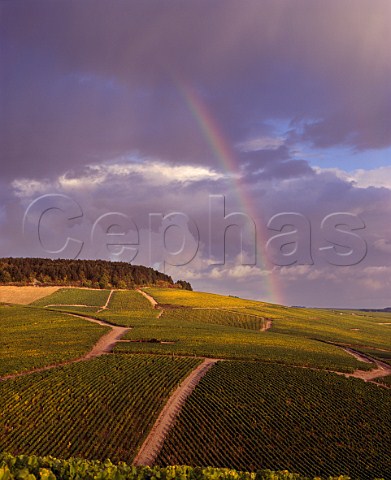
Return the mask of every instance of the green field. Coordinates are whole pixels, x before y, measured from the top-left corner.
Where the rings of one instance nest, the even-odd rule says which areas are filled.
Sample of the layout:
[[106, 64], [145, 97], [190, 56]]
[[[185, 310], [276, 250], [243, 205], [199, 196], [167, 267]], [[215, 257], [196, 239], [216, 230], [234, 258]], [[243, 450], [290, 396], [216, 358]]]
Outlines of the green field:
[[241, 308], [245, 307], [258, 306], [264, 303], [251, 300], [245, 300], [235, 297], [223, 296], [211, 293], [197, 292], [166, 288], [155, 288], [154, 287], [143, 289], [154, 298], [158, 303], [163, 304], [179, 305], [188, 307], [209, 308]]
[[129, 326], [133, 326], [133, 319], [144, 322], [148, 322], [156, 318], [159, 312], [153, 308], [150, 302], [142, 294], [137, 291], [115, 291], [112, 296], [107, 311], [101, 313], [99, 317], [109, 322], [113, 322], [118, 325]]
[[[145, 290], [161, 304], [189, 307], [185, 309], [178, 309], [175, 314], [178, 318], [182, 315], [186, 320], [202, 316], [203, 310], [194, 310], [198, 308], [209, 309], [222, 307], [243, 315], [253, 315], [260, 318], [272, 320], [271, 332], [298, 337], [351, 345], [358, 349], [362, 348], [375, 348], [384, 350], [384, 357], [391, 356], [391, 324], [391, 313], [365, 312], [338, 310], [297, 308], [287, 307], [229, 297], [196, 292], [184, 292], [171, 289], [162, 289], [150, 288]], [[216, 314], [214, 323], [230, 324], [219, 321]], [[215, 310], [220, 316], [224, 311]], [[214, 318], [209, 312], [211, 322]], [[227, 321], [229, 313], [227, 312]]]
[[132, 318], [131, 323], [133, 328], [124, 338], [134, 341], [127, 343], [120, 342], [115, 348], [115, 353], [149, 353], [204, 356], [216, 358], [255, 359], [265, 361], [305, 366], [350, 372], [358, 368], [367, 369], [372, 367], [368, 364], [360, 362], [353, 357], [337, 347], [309, 339], [268, 332], [257, 332], [240, 328], [216, 324], [187, 322], [186, 318], [187, 314], [184, 310], [183, 317], [171, 316], [169, 312], [158, 319], [149, 320]]
[[32, 303], [35, 306], [45, 307], [49, 305], [65, 305], [69, 306], [74, 305], [85, 305], [91, 307], [103, 307], [107, 301], [110, 291], [108, 290], [96, 290], [72, 288], [63, 288], [50, 295], [43, 298]]
[[[299, 309], [298, 311], [286, 313], [287, 315], [273, 322], [273, 330], [277, 332], [298, 335], [358, 346], [365, 346], [381, 348], [390, 348], [391, 342], [391, 329], [384, 325], [379, 325], [379, 319], [368, 314], [364, 315], [358, 315], [353, 312], [335, 312], [328, 310], [317, 310]], [[391, 315], [389, 313], [386, 318], [391, 319]]]
[[128, 327], [133, 327], [137, 322], [141, 322], [143, 324], [147, 324], [155, 319], [158, 315], [159, 311], [153, 308], [150, 302], [140, 293], [136, 291], [114, 291], [111, 298], [107, 309], [94, 316], [113, 324]]
[[176, 319], [178, 323], [182, 322], [197, 324], [210, 324], [230, 326], [256, 331], [261, 331], [265, 324], [265, 319], [259, 315], [248, 314], [240, 309], [235, 310], [221, 309], [202, 309], [176, 309], [168, 310], [163, 314], [165, 318]]
[[91, 361], [73, 364], [53, 370], [0, 383], [0, 429], [2, 433], [0, 440], [0, 449], [15, 454], [21, 453], [60, 456], [64, 457], [77, 456], [102, 460], [109, 458], [114, 461], [131, 461], [140, 443], [147, 433], [172, 390], [182, 378], [188, 374], [200, 361], [187, 358], [182, 359], [156, 356], [110, 356], [97, 358]]
[[94, 314], [91, 316], [96, 317], [96, 315], [101, 309], [101, 307], [81, 306], [66, 306], [60, 305], [62, 306], [54, 306], [48, 307], [48, 310], [64, 312], [77, 314], [88, 316], [91, 314]]
[[201, 381], [185, 405], [178, 420], [168, 436], [157, 461], [161, 465], [177, 464], [223, 466], [228, 465], [239, 470], [256, 470], [261, 468], [280, 469], [284, 468], [311, 476], [341, 474], [363, 479], [387, 476], [391, 463], [391, 445], [389, 432], [391, 405], [389, 392], [356, 379], [348, 379], [331, 373], [262, 364], [254, 362], [219, 362]]
[[391, 387], [391, 375], [387, 375], [389, 376], [382, 377], [378, 379], [377, 378], [377, 382], [381, 383], [390, 387]]
[[32, 369], [72, 359], [77, 358], [88, 352], [101, 336], [106, 332], [108, 328], [91, 323], [82, 319], [60, 313], [42, 309], [17, 306], [0, 306], [0, 376]]
[[111, 312], [115, 313], [153, 310], [151, 303], [141, 294], [137, 291], [114, 291], [112, 296], [108, 307]]

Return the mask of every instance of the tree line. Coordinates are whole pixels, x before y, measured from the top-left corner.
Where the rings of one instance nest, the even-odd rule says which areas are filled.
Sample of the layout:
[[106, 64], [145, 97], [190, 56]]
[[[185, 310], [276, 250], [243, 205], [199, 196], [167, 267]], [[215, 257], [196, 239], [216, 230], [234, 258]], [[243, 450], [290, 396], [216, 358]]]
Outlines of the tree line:
[[34, 258], [1, 258], [0, 263], [0, 284], [19, 285], [50, 285], [73, 286], [105, 289], [109, 288], [130, 289], [140, 286], [146, 286], [150, 285], [172, 287], [192, 290], [190, 283], [182, 280], [174, 282], [171, 276], [141, 265], [134, 265], [124, 262], [113, 262], [101, 260], [78, 260]]

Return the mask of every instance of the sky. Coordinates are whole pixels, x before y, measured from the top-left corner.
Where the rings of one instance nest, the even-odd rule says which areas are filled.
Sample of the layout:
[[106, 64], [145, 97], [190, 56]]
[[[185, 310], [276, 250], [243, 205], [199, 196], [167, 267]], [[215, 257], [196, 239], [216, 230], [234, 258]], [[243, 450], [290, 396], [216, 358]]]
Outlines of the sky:
[[291, 305], [357, 308], [383, 308], [391, 305], [391, 53], [391, 2], [387, 0], [114, 0], [0, 0], [0, 257], [98, 258], [148, 265], [191, 283], [195, 289]]

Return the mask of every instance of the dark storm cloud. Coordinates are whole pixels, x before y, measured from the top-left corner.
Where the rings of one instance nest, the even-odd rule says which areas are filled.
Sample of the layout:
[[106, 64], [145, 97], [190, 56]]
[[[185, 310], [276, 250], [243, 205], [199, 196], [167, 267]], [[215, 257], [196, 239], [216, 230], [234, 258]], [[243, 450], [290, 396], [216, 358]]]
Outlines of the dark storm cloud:
[[389, 23], [391, 6], [387, 0], [329, 1], [326, 8], [321, 0], [289, 2], [274, 0], [240, 2], [235, 0], [170, 1], [106, 1], [36, 0], [1, 3], [1, 31], [2, 51], [0, 140], [2, 177], [33, 176], [50, 176], [77, 165], [106, 160], [128, 152], [136, 152], [174, 162], [212, 164], [217, 161], [181, 93], [178, 82], [192, 84], [232, 145], [260, 132], [267, 121], [300, 119], [303, 139], [319, 146], [349, 144], [359, 149], [382, 147], [391, 143], [388, 118], [390, 63], [386, 45], [391, 43]]
[[[210, 194], [226, 195], [227, 213], [244, 211], [243, 202], [253, 207], [259, 229], [265, 230], [268, 219], [278, 212], [295, 211], [307, 216], [313, 224], [314, 239], [320, 243], [319, 225], [324, 216], [335, 211], [350, 211], [361, 215], [367, 224], [368, 258], [354, 270], [334, 269], [317, 261], [313, 268], [294, 268], [275, 273], [286, 292], [286, 303], [346, 306], [345, 299], [357, 306], [386, 306], [389, 296], [389, 236], [390, 188], [379, 188], [379, 172], [373, 172], [373, 187], [364, 188], [348, 178], [353, 159], [340, 160], [339, 171], [324, 172], [311, 166], [301, 152], [312, 148], [347, 146], [359, 151], [391, 146], [390, 85], [391, 3], [387, 0], [247, 0], [196, 0], [192, 1], [130, 0], [3, 0], [0, 4], [0, 159], [0, 255], [40, 255], [21, 234], [22, 217], [30, 202], [44, 193], [64, 193], [83, 207], [83, 219], [71, 225], [71, 234], [86, 241], [82, 257], [93, 258], [99, 254], [88, 244], [93, 223], [105, 212], [122, 212], [135, 220], [146, 236], [149, 213], [185, 212], [198, 224], [202, 241], [198, 258], [177, 275], [191, 280], [195, 287], [265, 299], [265, 273], [254, 268], [213, 268], [209, 263], [208, 250], [209, 228], [208, 207]], [[229, 163], [223, 148], [230, 149], [242, 175], [237, 181], [226, 169]], [[235, 243], [228, 250], [231, 257], [239, 252]], [[190, 169], [195, 166], [208, 167], [202, 174]], [[189, 104], [189, 90], [197, 104]], [[138, 260], [148, 264], [148, 255]]]

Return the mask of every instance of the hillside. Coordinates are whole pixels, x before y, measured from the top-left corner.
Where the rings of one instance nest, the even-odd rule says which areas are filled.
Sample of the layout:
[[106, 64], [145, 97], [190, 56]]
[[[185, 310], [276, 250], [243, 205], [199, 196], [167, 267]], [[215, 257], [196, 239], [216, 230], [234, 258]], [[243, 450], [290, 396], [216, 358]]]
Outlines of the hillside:
[[[132, 288], [136, 286], [155, 285], [173, 286], [174, 282], [170, 276], [148, 267], [121, 262], [112, 262], [100, 260], [82, 260], [31, 258], [0, 258], [0, 284], [7, 285], [41, 285], [50, 286], [55, 285], [94, 288], [116, 288], [121, 289]], [[180, 288], [191, 289], [190, 283], [180, 280], [175, 285]]]
[[[370, 480], [388, 478], [391, 448], [389, 430], [391, 361], [390, 338], [391, 314], [385, 313], [293, 308], [256, 301], [173, 288], [148, 287], [132, 289], [57, 288], [14, 287], [14, 299], [0, 307], [0, 474], [31, 472], [37, 478], [151, 478], [152, 471], [161, 479], [188, 479], [224, 478], [226, 470], [213, 470], [205, 467], [220, 467], [258, 473], [243, 474], [230, 470], [227, 479], [297, 479], [302, 477], [287, 472], [273, 473], [264, 469], [295, 471], [307, 478], [347, 475], [353, 479]], [[17, 305], [26, 288], [47, 291], [47, 295], [24, 305]], [[79, 477], [68, 477], [68, 468], [74, 472], [81, 468]], [[87, 460], [51, 460], [47, 455], [62, 459], [81, 458]], [[11, 457], [19, 454], [40, 456], [46, 458], [26, 457]], [[128, 462], [116, 468], [111, 462]], [[142, 470], [140, 465], [150, 466], [154, 470]], [[179, 464], [191, 467], [171, 467]]]

